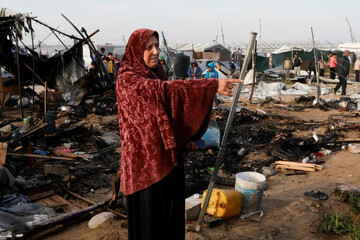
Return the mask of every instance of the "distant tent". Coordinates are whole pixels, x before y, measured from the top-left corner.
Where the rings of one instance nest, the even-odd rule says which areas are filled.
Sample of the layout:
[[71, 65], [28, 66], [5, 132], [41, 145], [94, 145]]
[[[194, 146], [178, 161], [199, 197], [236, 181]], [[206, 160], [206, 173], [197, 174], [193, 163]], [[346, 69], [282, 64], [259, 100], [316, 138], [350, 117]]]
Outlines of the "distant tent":
[[290, 52], [300, 52], [304, 51], [304, 49], [289, 45], [283, 45], [283, 46], [276, 50], [271, 53], [274, 54], [278, 54]]
[[[271, 53], [271, 57], [274, 67], [281, 66], [283, 65], [285, 60], [286, 60], [286, 57], [290, 57], [291, 62], [294, 55], [296, 52], [300, 58], [301, 58], [303, 62], [302, 65], [302, 69], [306, 69], [308, 65], [311, 58], [313, 58], [314, 54], [313, 49], [309, 51], [305, 51], [304, 49], [293, 46], [287, 45], [285, 45], [280, 48], [276, 50]], [[318, 50], [318, 59], [323, 58], [327, 62], [327, 58], [330, 51], [326, 50]]]

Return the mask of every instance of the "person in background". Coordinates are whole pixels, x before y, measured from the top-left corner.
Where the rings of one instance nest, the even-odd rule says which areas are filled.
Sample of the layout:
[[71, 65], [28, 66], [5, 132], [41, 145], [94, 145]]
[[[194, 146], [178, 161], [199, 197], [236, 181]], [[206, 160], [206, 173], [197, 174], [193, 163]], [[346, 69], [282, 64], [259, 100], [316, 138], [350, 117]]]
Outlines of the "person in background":
[[187, 73], [189, 77], [189, 79], [200, 79], [201, 77], [202, 71], [200, 67], [198, 65], [196, 60], [193, 60], [191, 63], [191, 65], [188, 70]]
[[185, 239], [185, 184], [184, 161], [181, 157], [181, 153], [186, 143], [190, 140], [197, 140], [206, 132], [210, 118], [213, 98], [216, 92], [230, 96], [235, 83], [241, 82], [241, 80], [231, 79], [212, 79], [178, 80], [168, 81], [168, 77], [158, 62], [159, 54], [159, 36], [156, 31], [148, 29], [138, 29], [131, 34], [122, 58], [116, 84], [116, 93], [118, 109], [119, 126], [122, 146], [121, 161], [121, 191], [126, 195], [126, 206], [128, 233], [128, 240], [155, 240], [159, 239], [170, 240]]
[[[205, 75], [205, 79], [217, 79], [219, 78], [217, 70], [216, 71], [214, 62], [211, 62], [207, 64], [208, 70]], [[217, 109], [220, 105], [220, 95], [218, 94], [217, 93], [214, 97], [214, 104]]]
[[360, 81], [359, 79], [360, 67], [360, 56], [356, 61], [354, 67], [356, 78], [355, 76], [355, 81], [358, 82]]
[[107, 72], [108, 72], [108, 62], [109, 60], [106, 56], [103, 60], [104, 65]]
[[114, 62], [114, 75], [116, 79], [118, 71], [119, 69], [121, 60], [118, 58], [117, 54], [114, 54], [114, 60], [113, 58]]
[[245, 60], [245, 56], [243, 54], [239, 62], [240, 72], [241, 70]]
[[101, 60], [104, 60], [105, 56], [105, 48], [102, 47], [100, 50], [99, 54], [101, 58]]
[[163, 69], [168, 76], [169, 76], [169, 68], [166, 63], [165, 58], [164, 56], [160, 56], [159, 59], [160, 63], [163, 68]]
[[318, 61], [319, 75], [319, 76], [324, 77], [325, 67], [325, 63], [323, 59], [322, 58]]
[[114, 68], [113, 61], [108, 57], [106, 57], [104, 62], [106, 63], [107, 67], [107, 72], [110, 76], [113, 81], [114, 79]]
[[234, 63], [234, 59], [230, 59], [232, 60], [229, 62], [230, 69], [230, 73], [229, 77], [231, 78], [233, 75], [236, 69], [236, 67]]
[[286, 61], [285, 59], [284, 63], [285, 77], [285, 81], [287, 79], [290, 79], [290, 71], [292, 67], [291, 62], [289, 57], [286, 57]]
[[109, 52], [107, 57], [110, 59], [110, 62], [111, 60], [114, 65], [114, 58], [112, 53], [110, 52]]
[[295, 53], [293, 60], [293, 61], [295, 76], [300, 76], [301, 65], [302, 61], [300, 57], [299, 57], [297, 53]]
[[335, 52], [330, 58], [329, 63], [330, 73], [330, 77], [331, 79], [335, 79], [336, 75], [336, 68], [338, 63], [337, 62], [337, 58]]
[[207, 79], [212, 78], [213, 80], [213, 78], [217, 79], [219, 78], [217, 70], [215, 70], [215, 66], [214, 62], [211, 62], [207, 64], [208, 70], [205, 75], [206, 80]]
[[311, 82], [311, 73], [314, 72], [314, 77], [316, 77], [316, 70], [315, 63], [315, 59], [316, 58], [312, 57], [309, 63], [309, 65], [308, 69], [309, 75], [308, 77]]
[[339, 82], [334, 89], [334, 93], [335, 95], [337, 91], [341, 86], [342, 90], [342, 94], [340, 95], [346, 95], [347, 79], [349, 76], [350, 66], [350, 62], [349, 57], [350, 53], [349, 50], [345, 50], [342, 57], [338, 59], [337, 63], [336, 70], [339, 80]]
[[100, 75], [99, 77], [99, 72], [96, 66], [94, 61], [92, 62], [91, 63], [91, 68], [89, 70], [88, 77], [88, 81], [86, 85], [88, 95], [89, 94], [91, 94], [93, 92], [94, 88], [98, 88], [97, 82], [98, 83], [99, 81]]

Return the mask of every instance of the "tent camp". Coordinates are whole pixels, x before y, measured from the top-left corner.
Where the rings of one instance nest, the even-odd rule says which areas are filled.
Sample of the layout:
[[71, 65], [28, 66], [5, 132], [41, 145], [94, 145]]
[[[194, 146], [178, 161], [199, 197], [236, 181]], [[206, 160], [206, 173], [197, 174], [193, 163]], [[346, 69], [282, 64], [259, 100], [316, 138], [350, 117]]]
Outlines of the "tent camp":
[[[302, 60], [301, 69], [307, 69], [310, 59], [314, 56], [314, 52], [313, 49], [307, 50], [294, 46], [289, 45], [285, 45], [271, 53], [271, 57], [274, 67], [281, 66], [283, 65], [285, 60], [287, 56], [288, 57], [292, 60], [296, 52], [298, 55]], [[318, 59], [323, 58], [326, 62], [328, 55], [330, 51], [326, 50], [318, 50]]]
[[338, 50], [344, 51], [345, 50], [350, 50], [348, 51], [353, 52], [358, 56], [360, 56], [360, 43], [342, 43], [344, 44], [339, 44], [338, 46]]
[[174, 44], [170, 45], [170, 48], [176, 51], [184, 53], [186, 55], [190, 56], [190, 58], [203, 59], [212, 59], [222, 61], [228, 61], [232, 58], [230, 57], [231, 53], [230, 50], [226, 48], [222, 45], [218, 43], [214, 42], [215, 43], [200, 43], [190, 44]]

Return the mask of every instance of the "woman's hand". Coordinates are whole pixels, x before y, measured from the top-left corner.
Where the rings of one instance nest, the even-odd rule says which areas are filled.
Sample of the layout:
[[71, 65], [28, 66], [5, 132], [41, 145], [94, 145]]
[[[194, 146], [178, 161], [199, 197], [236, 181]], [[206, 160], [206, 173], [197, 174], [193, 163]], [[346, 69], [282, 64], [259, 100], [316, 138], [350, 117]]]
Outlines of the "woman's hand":
[[217, 92], [224, 95], [228, 96], [232, 96], [232, 90], [234, 86], [234, 83], [240, 83], [244, 80], [236, 79], [219, 79], [218, 88]]

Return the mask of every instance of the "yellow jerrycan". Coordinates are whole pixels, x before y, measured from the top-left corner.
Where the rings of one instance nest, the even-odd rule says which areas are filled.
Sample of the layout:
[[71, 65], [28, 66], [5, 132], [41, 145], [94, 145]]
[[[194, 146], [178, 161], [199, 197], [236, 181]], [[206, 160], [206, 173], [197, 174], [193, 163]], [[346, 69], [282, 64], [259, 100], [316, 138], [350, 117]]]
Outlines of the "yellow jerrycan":
[[[212, 215], [216, 217], [225, 218], [233, 216], [240, 214], [242, 206], [242, 194], [238, 191], [234, 190], [230, 190], [218, 189], [214, 188], [211, 195], [208, 207], [207, 206], [206, 212], [207, 214]], [[207, 191], [206, 189], [203, 194], [202, 202], [201, 207], [203, 207]]]

